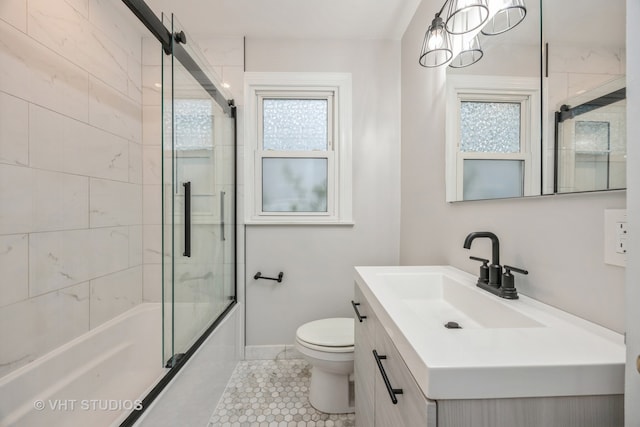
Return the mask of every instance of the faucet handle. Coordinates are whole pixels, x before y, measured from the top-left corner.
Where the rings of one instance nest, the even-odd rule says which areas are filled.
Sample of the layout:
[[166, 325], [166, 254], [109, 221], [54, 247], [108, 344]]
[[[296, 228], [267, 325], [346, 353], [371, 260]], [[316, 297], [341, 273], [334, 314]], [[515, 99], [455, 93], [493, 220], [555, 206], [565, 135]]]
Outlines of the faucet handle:
[[529, 274], [528, 273], [528, 271], [523, 269], [518, 268], [506, 265], [504, 265], [505, 273], [505, 275], [511, 275], [510, 272], [512, 271], [525, 275]]
[[478, 283], [485, 283], [485, 284], [489, 282], [489, 269], [488, 265], [489, 261], [488, 259], [481, 258], [473, 256], [470, 256], [470, 259], [473, 260], [482, 262], [482, 266], [480, 266], [480, 271], [478, 281]]
[[514, 277], [511, 273], [512, 271], [520, 274], [527, 275], [529, 271], [511, 266], [505, 265], [504, 266], [505, 271], [502, 276], [502, 285], [500, 289], [500, 294], [503, 298], [512, 299], [518, 299], [518, 295], [515, 286], [514, 281]]

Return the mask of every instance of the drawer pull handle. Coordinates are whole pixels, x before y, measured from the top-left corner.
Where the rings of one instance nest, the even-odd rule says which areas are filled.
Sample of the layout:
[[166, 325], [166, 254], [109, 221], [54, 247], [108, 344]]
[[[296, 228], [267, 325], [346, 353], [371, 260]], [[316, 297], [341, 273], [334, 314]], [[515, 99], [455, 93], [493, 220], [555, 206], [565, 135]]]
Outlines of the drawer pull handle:
[[373, 354], [377, 364], [382, 376], [384, 382], [393, 404], [397, 404], [398, 401], [396, 395], [399, 394], [403, 394], [403, 389], [394, 389], [391, 385], [389, 379], [383, 366], [381, 360], [387, 359], [387, 355], [379, 355], [376, 350], [373, 350]]
[[364, 321], [362, 320], [367, 318], [367, 316], [362, 316], [359, 312], [358, 308], [356, 307], [360, 305], [360, 303], [357, 303], [352, 300], [351, 303], [352, 305], [359, 322], [363, 322]]

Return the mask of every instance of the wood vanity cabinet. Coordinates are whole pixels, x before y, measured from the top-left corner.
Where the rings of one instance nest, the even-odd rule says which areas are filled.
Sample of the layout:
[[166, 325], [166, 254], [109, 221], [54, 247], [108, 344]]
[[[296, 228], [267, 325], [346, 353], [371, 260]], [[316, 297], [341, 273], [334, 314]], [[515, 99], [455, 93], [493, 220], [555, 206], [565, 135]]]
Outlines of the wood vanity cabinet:
[[[366, 316], [360, 322], [356, 315], [354, 356], [355, 372], [355, 406], [357, 427], [436, 427], [436, 407], [435, 402], [426, 398], [416, 383], [395, 346], [357, 286], [355, 290], [355, 306], [361, 316]], [[384, 374], [388, 378], [391, 388], [396, 390], [401, 389], [403, 394], [396, 394], [397, 403], [393, 403], [391, 395], [385, 383]], [[379, 368], [374, 355], [374, 349], [381, 358], [383, 373]]]
[[[542, 397], [489, 399], [435, 400], [428, 399], [422, 392], [376, 314], [356, 283], [355, 289], [354, 308], [357, 312], [355, 323], [355, 339], [354, 358], [356, 427], [567, 427], [624, 427], [623, 395]], [[402, 389], [402, 394], [397, 394], [397, 404], [393, 403], [380, 370], [373, 354], [374, 349], [380, 355], [387, 357], [381, 361], [392, 389]], [[364, 318], [359, 322], [358, 315]]]

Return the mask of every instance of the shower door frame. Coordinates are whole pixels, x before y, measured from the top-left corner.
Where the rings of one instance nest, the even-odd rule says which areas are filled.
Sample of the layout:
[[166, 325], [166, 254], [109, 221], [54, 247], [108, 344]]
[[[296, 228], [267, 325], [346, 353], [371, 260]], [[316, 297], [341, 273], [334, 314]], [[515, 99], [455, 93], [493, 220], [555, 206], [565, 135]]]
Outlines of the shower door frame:
[[[173, 43], [174, 36], [143, 0], [122, 0], [125, 5], [132, 11], [162, 45], [163, 50], [166, 55], [174, 55], [184, 67], [229, 117], [233, 120], [233, 176], [234, 180], [233, 189], [234, 202], [232, 211], [233, 225], [232, 233], [234, 242], [233, 259], [234, 270], [237, 263], [237, 227], [236, 223], [237, 213], [237, 113], [233, 99], [227, 100], [187, 51], [178, 43]], [[119, 427], [132, 427], [144, 412], [159, 395], [191, 357], [237, 304], [237, 275], [233, 274], [233, 298], [224, 310], [180, 358], [142, 400], [142, 409], [132, 411], [126, 419], [121, 423]]]

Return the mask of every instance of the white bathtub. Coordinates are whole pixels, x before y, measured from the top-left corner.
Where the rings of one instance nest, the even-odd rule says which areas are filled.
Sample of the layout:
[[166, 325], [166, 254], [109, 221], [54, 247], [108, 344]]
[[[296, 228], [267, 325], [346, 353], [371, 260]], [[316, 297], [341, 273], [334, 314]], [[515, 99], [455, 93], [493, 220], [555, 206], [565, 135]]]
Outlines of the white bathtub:
[[130, 310], [30, 363], [0, 380], [0, 426], [40, 427], [69, 426], [108, 426], [121, 421], [167, 371], [162, 366], [161, 304], [157, 303], [144, 303]]

